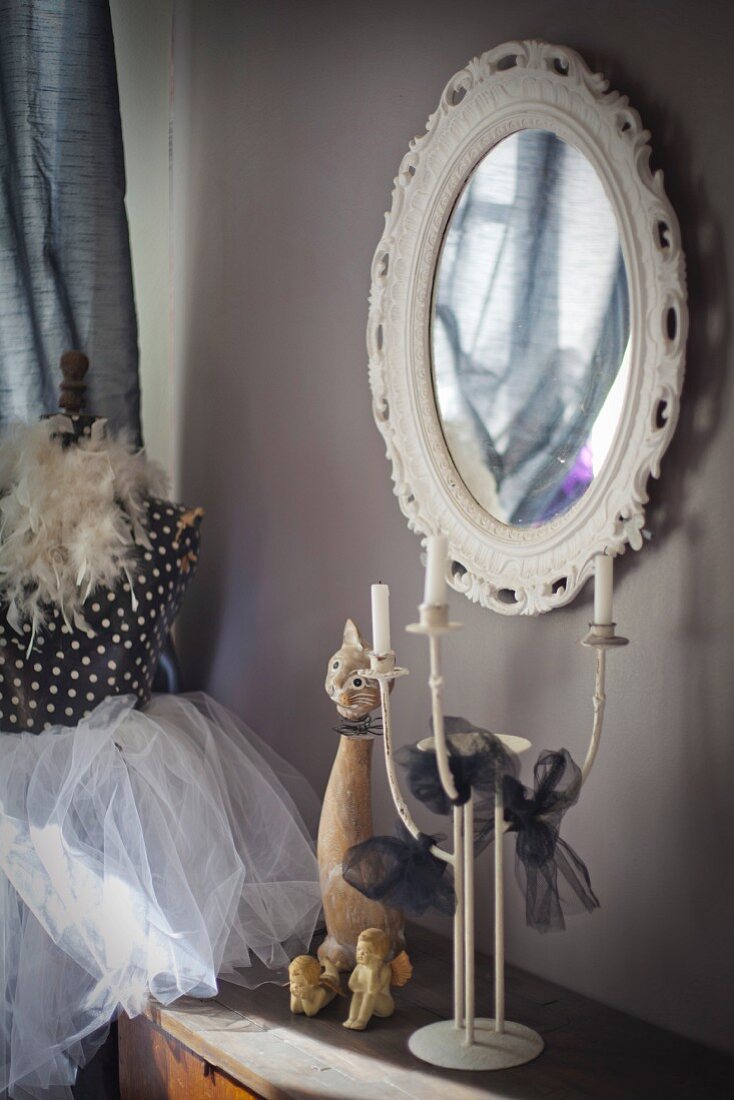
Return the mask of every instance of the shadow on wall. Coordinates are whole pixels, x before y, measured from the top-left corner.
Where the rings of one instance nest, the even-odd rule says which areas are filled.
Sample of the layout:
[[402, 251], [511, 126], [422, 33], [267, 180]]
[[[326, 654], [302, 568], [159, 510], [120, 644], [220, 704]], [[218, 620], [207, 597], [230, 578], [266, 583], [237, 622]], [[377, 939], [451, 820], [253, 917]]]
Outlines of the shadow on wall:
[[698, 472], [704, 463], [707, 451], [721, 429], [728, 379], [731, 325], [728, 296], [729, 276], [724, 248], [725, 234], [708, 202], [705, 177], [686, 178], [683, 167], [692, 163], [684, 135], [677, 139], [676, 173], [668, 188], [680, 221], [687, 267], [690, 327], [687, 348], [687, 362], [679, 422], [668, 453], [664, 456], [661, 481], [651, 480], [649, 487], [648, 523], [656, 538], [662, 541], [680, 527], [685, 528], [690, 542], [695, 545], [700, 534], [694, 515], [686, 510], [694, 498], [687, 488], [692, 475]]
[[[726, 235], [708, 199], [706, 174], [691, 171], [696, 162], [691, 149], [691, 140], [679, 119], [671, 114], [667, 101], [658, 101], [620, 65], [618, 57], [587, 51], [592, 70], [604, 72], [612, 88], [623, 88], [652, 134], [652, 169], [664, 168], [666, 191], [680, 223], [682, 245], [686, 260], [689, 322], [685, 373], [678, 424], [662, 463], [660, 479], [649, 478], [645, 528], [651, 533], [651, 540], [642, 548], [646, 556], [653, 554], [677, 531], [682, 530], [693, 551], [703, 535], [689, 486], [705, 464], [707, 453], [723, 425], [731, 351], [730, 287], [726, 251]], [[637, 552], [629, 549], [615, 561], [615, 585], [638, 567]], [[694, 607], [689, 628], [694, 638], [703, 626]], [[695, 592], [701, 573], [697, 565], [689, 578], [688, 591]], [[567, 613], [574, 607], [570, 603], [556, 612]], [[695, 601], [695, 608], [700, 607], [700, 598]]]
[[[624, 88], [652, 133], [653, 169], [664, 166], [666, 190], [679, 220], [687, 270], [689, 323], [685, 374], [678, 425], [662, 464], [660, 480], [649, 479], [646, 521], [652, 540], [642, 548], [646, 560], [658, 558], [676, 538], [683, 543], [675, 599], [681, 599], [678, 636], [667, 640], [679, 657], [685, 641], [684, 683], [670, 686], [682, 703], [681, 726], [688, 733], [682, 743], [675, 733], [668, 750], [677, 767], [667, 786], [666, 807], [654, 787], [649, 789], [637, 826], [663, 812], [667, 818], [665, 847], [655, 847], [653, 889], [637, 898], [637, 927], [631, 941], [642, 973], [666, 996], [659, 974], [681, 968], [693, 997], [708, 997], [706, 972], [711, 970], [710, 943], [725, 943], [734, 898], [730, 879], [723, 875], [720, 904], [711, 906], [711, 872], [721, 875], [734, 857], [731, 798], [725, 777], [731, 773], [731, 751], [722, 735], [722, 722], [729, 722], [734, 700], [729, 692], [729, 719], [721, 692], [730, 655], [725, 642], [728, 592], [722, 590], [721, 551], [713, 545], [733, 536], [732, 515], [702, 513], [700, 480], [711, 467], [711, 450], [726, 428], [732, 352], [731, 284], [727, 253], [727, 224], [722, 224], [712, 200], [723, 196], [713, 171], [701, 171], [689, 124], [663, 100], [658, 101], [610, 56], [593, 57], [593, 67], [605, 73], [613, 87]], [[669, 619], [651, 601], [646, 646], [659, 652], [647, 659], [648, 674], [675, 674], [676, 666], [665, 662], [665, 639], [655, 632]], [[730, 1029], [712, 1004], [710, 1025], [703, 1040], [730, 1050]], [[614, 563], [617, 584], [639, 568], [638, 554], [630, 549]], [[666, 897], [674, 917], [669, 931], [662, 930], [656, 898]], [[654, 730], [661, 743], [667, 731], [644, 714], [639, 717], [641, 735]], [[682, 961], [675, 926], [692, 929]], [[734, 958], [720, 962], [724, 983], [734, 981]], [[694, 934], [693, 929], [706, 926], [709, 940]]]
[[[694, 169], [697, 162], [689, 133], [666, 99], [657, 99], [649, 84], [642, 85], [615, 57], [600, 54], [594, 58], [594, 67], [609, 77], [611, 87], [623, 88], [652, 134], [652, 170], [664, 170], [666, 191], [679, 220], [687, 271], [689, 323], [685, 374], [678, 425], [662, 463], [661, 479], [648, 481], [649, 502], [646, 515], [646, 526], [652, 533], [652, 542], [646, 548], [647, 553], [661, 545], [677, 530], [683, 529], [691, 545], [698, 541], [700, 533], [694, 512], [686, 507], [694, 499], [687, 486], [704, 464], [708, 450], [722, 426], [730, 353], [731, 324], [725, 232], [709, 202], [706, 175]], [[629, 550], [618, 562], [620, 577], [633, 568], [637, 554]]]
[[[210, 104], [201, 85], [201, 67], [196, 57], [197, 19], [207, 15], [190, 2], [174, 5], [173, 35], [178, 89], [173, 105], [172, 216], [175, 244], [173, 272], [177, 477], [185, 501], [205, 509], [199, 573], [185, 600], [176, 629], [185, 690], [210, 689], [216, 668], [231, 659], [221, 628], [226, 619], [243, 624], [237, 646], [239, 661], [245, 661], [256, 641], [245, 627], [255, 618], [250, 605], [258, 598], [253, 586], [243, 580], [255, 574], [263, 500], [259, 499], [259, 479], [251, 474], [254, 467], [244, 412], [247, 407], [246, 349], [233, 364], [223, 334], [227, 324], [221, 234], [228, 215], [226, 198], [214, 205], [211, 201], [211, 188], [220, 186], [222, 163], [212, 172], [197, 172], [191, 167], [216, 155], [218, 137], [207, 114]], [[223, 149], [218, 150], [221, 162], [231, 168]]]

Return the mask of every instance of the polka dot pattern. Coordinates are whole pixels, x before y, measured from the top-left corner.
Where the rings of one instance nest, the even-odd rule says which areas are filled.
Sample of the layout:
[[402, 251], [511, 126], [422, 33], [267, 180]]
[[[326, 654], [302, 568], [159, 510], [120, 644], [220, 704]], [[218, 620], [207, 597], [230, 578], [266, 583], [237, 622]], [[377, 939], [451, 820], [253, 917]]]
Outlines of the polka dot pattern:
[[149, 700], [160, 653], [195, 570], [199, 546], [199, 524], [179, 527], [179, 521], [188, 508], [153, 499], [148, 504], [147, 531], [155, 552], [141, 548], [129, 579], [125, 578], [112, 590], [96, 590], [87, 601], [84, 617], [94, 633], [91, 637], [76, 627], [68, 628], [57, 612], [36, 640], [33, 650], [27, 655], [28, 634], [17, 634], [7, 622], [5, 609], [0, 607], [0, 731], [25, 730], [36, 733], [55, 724], [75, 725], [107, 696], [134, 693], [140, 707]]

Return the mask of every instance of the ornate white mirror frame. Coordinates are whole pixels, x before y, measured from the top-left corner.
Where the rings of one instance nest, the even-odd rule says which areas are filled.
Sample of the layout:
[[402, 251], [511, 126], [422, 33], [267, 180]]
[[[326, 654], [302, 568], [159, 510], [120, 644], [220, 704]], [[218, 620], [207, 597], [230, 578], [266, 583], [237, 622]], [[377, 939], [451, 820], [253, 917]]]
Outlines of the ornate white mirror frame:
[[[443, 533], [448, 537], [452, 586], [472, 600], [504, 614], [537, 614], [570, 602], [594, 570], [594, 555], [641, 548], [648, 477], [659, 477], [661, 458], [671, 439], [678, 417], [687, 330], [685, 267], [677, 219], [664, 191], [662, 172], [651, 172], [649, 135], [635, 110], [572, 50], [535, 40], [507, 43], [474, 59], [448, 82], [424, 135], [413, 140], [400, 166], [385, 227], [373, 261], [368, 333], [373, 412], [388, 449], [396, 495], [412, 529], [423, 535]], [[549, 130], [584, 154], [598, 173], [617, 219], [630, 294], [630, 371], [622, 414], [607, 460], [589, 488], [568, 511], [535, 528], [509, 527], [490, 515], [470, 494], [454, 465], [441, 428], [432, 378], [430, 331], [435, 274], [448, 221], [469, 175], [491, 148], [508, 135], [524, 129]]]

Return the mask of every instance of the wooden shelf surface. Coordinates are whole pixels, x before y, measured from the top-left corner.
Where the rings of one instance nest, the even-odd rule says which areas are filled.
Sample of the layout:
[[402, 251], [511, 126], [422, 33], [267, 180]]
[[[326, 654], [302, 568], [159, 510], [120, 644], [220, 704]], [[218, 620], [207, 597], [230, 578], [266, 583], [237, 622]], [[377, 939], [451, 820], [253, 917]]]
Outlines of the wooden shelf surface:
[[[524, 1100], [656, 1100], [715, 1100], [734, 1095], [734, 1060], [510, 966], [507, 970], [507, 1017], [540, 1031], [547, 1047], [534, 1063], [497, 1073], [446, 1071], [426, 1065], [408, 1052], [407, 1039], [417, 1027], [451, 1016], [450, 946], [446, 940], [414, 925], [409, 933], [409, 952], [414, 965], [414, 980], [395, 993], [397, 1011], [390, 1020], [373, 1020], [363, 1033], [342, 1028], [348, 1003], [339, 997], [315, 1019], [290, 1014], [287, 990], [270, 984], [251, 991], [223, 982], [216, 1000], [185, 999], [166, 1009], [151, 1002], [146, 1014], [150, 1027], [172, 1039], [173, 1061], [185, 1061], [176, 1054], [177, 1044], [198, 1058], [198, 1077], [208, 1076], [210, 1066], [222, 1072], [221, 1087], [211, 1096], [252, 1095], [268, 1100], [471, 1100], [490, 1097]], [[491, 958], [477, 956], [477, 1004], [479, 1014], [491, 1015]], [[139, 1059], [146, 1056], [134, 1023], [121, 1026], [121, 1058]], [[211, 1095], [177, 1085], [163, 1096], [176, 1100]], [[232, 1081], [240, 1084], [242, 1092], [226, 1092]], [[127, 1089], [122, 1100], [142, 1100]]]

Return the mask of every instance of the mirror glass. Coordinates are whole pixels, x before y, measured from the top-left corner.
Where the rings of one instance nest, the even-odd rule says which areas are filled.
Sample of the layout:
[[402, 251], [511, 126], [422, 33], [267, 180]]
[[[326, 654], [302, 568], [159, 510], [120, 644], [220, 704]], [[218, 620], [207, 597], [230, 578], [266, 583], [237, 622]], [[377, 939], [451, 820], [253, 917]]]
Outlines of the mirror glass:
[[465, 185], [448, 224], [435, 281], [431, 335], [433, 380], [442, 430], [458, 472], [475, 499], [498, 520], [512, 526], [539, 526], [569, 509], [600, 472], [610, 448], [622, 410], [628, 368], [630, 324], [628, 283], [615, 215], [597, 173], [585, 156], [549, 130], [524, 130], [501, 141], [479, 163]]

